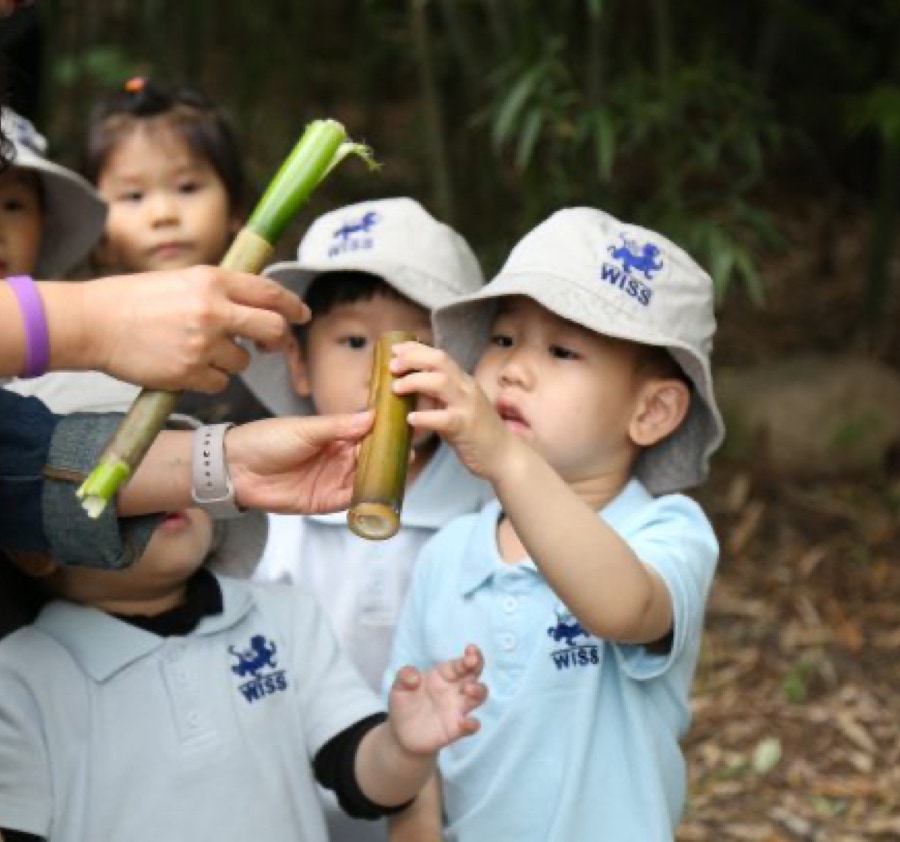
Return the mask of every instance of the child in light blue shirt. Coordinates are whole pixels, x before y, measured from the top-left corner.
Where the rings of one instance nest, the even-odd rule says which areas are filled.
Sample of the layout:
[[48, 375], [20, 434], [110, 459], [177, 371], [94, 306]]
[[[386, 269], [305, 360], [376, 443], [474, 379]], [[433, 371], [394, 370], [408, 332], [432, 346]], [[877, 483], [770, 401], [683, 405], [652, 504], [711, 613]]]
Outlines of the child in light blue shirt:
[[391, 839], [441, 839], [440, 804], [443, 808], [443, 838], [468, 842], [496, 839], [542, 842], [660, 842], [673, 838], [685, 798], [685, 770], [679, 742], [689, 723], [689, 690], [699, 651], [704, 609], [719, 551], [710, 524], [695, 501], [675, 492], [700, 482], [723, 431], [712, 388], [709, 360], [714, 325], [712, 281], [686, 253], [657, 233], [621, 222], [596, 209], [578, 208], [559, 211], [525, 237], [489, 286], [435, 313], [438, 350], [413, 342], [397, 347], [392, 365], [399, 393], [418, 392], [438, 405], [409, 415], [413, 428], [441, 433], [475, 474], [490, 481], [498, 499], [445, 527], [422, 551], [396, 635], [389, 671], [406, 662], [423, 667], [439, 662], [464, 639], [476, 641], [486, 651], [491, 695], [483, 710], [483, 727], [478, 739], [452, 747], [439, 762], [441, 798], [423, 799], [396, 822]]

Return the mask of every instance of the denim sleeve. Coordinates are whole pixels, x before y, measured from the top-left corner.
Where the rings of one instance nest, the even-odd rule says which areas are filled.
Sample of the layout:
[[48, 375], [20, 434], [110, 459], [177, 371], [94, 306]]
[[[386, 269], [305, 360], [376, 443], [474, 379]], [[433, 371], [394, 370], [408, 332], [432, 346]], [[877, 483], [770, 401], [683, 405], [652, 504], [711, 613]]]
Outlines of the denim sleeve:
[[43, 469], [46, 463], [51, 440], [59, 419], [40, 401], [34, 398], [25, 398], [0, 387], [0, 548], [12, 551], [45, 551], [48, 547], [42, 520]]
[[97, 520], [89, 518], [76, 495], [76, 490], [91, 470], [121, 420], [121, 415], [116, 413], [74, 413], [60, 419], [53, 436], [44, 473], [43, 507], [44, 529], [52, 558], [63, 564], [115, 569], [128, 566], [140, 557], [160, 519], [158, 515], [127, 518], [118, 518], [115, 507], [109, 505]]

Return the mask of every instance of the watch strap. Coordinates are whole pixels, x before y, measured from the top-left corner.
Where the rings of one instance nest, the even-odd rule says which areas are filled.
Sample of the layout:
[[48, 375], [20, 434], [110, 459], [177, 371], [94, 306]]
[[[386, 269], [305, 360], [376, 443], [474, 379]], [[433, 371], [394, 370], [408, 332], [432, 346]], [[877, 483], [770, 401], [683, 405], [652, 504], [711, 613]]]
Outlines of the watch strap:
[[243, 512], [236, 503], [234, 487], [229, 476], [225, 459], [224, 438], [227, 431], [234, 426], [231, 422], [200, 427], [193, 432], [192, 447], [192, 499], [195, 504], [206, 511], [215, 519], [226, 519], [240, 516]]

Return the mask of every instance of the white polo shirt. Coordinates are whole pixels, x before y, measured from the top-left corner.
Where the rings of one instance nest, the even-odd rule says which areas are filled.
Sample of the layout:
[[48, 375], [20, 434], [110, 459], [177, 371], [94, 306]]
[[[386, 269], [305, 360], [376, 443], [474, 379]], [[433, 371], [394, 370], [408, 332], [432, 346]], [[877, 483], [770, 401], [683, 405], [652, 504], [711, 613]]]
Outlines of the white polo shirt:
[[500, 558], [496, 538], [500, 504], [491, 502], [478, 514], [460, 518], [441, 531], [422, 553], [396, 634], [394, 650], [386, 676], [406, 663], [425, 669], [474, 642], [483, 649], [488, 699], [476, 713], [482, 725], [478, 734], [443, 750], [439, 756], [449, 841], [515, 840], [521, 842], [671, 842], [685, 798], [685, 767], [678, 743], [690, 720], [689, 689], [699, 651], [705, 604], [719, 552], [712, 527], [697, 504], [680, 494], [654, 498], [634, 479], [599, 514], [664, 581], [671, 597], [674, 620], [673, 640], [669, 654], [650, 654], [644, 646], [619, 644], [597, 638], [581, 628], [530, 559], [511, 565]]
[[327, 837], [312, 768], [312, 758], [334, 735], [384, 708], [341, 653], [315, 600], [303, 591], [221, 579], [224, 613], [205, 618], [189, 636], [162, 638], [93, 609], [62, 602], [51, 603], [34, 623], [0, 642], [0, 825], [61, 842], [152, 842], [181, 840], [323, 842]]

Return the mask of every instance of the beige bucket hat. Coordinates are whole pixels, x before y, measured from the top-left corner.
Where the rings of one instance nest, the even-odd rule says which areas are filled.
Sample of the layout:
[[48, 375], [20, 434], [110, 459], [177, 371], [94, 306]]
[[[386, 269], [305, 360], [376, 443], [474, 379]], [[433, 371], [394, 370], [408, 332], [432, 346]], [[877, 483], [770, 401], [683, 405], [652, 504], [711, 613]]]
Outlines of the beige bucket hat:
[[107, 214], [107, 205], [90, 184], [79, 175], [46, 159], [47, 141], [34, 127], [30, 121], [8, 108], [3, 108], [0, 117], [3, 135], [8, 138], [14, 149], [12, 166], [35, 171], [43, 184], [45, 216], [35, 274], [39, 278], [60, 278], [86, 257], [102, 236]]
[[676, 432], [642, 454], [634, 471], [653, 494], [669, 493], [696, 485], [707, 477], [709, 457], [723, 440], [724, 426], [714, 396], [710, 360], [715, 327], [713, 282], [707, 273], [681, 248], [653, 231], [623, 222], [598, 209], [579, 207], [558, 211], [524, 237], [513, 250], [499, 274], [484, 288], [436, 310], [434, 317], [437, 344], [445, 349], [462, 365], [470, 371], [485, 348], [499, 297], [524, 294], [560, 317], [601, 334], [668, 349], [695, 387], [689, 413]]
[[[320, 275], [341, 271], [360, 271], [379, 277], [400, 294], [430, 311], [482, 286], [484, 277], [478, 261], [465, 239], [450, 227], [438, 221], [414, 199], [399, 197], [364, 202], [346, 206], [323, 215], [315, 220], [299, 244], [297, 260], [273, 264], [263, 272], [303, 298], [312, 282]], [[251, 391], [270, 411], [279, 416], [311, 413], [310, 401], [297, 396], [292, 387], [286, 362], [281, 354], [263, 354], [251, 349], [252, 363], [241, 375]]]

